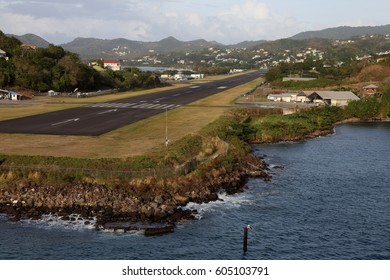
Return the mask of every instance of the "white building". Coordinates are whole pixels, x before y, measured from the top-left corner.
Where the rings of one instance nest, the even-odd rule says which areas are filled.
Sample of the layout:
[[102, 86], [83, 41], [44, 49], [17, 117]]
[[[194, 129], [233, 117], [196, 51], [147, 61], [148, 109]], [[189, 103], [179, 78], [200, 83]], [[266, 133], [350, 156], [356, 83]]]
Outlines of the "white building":
[[350, 101], [356, 100], [360, 100], [360, 98], [356, 96], [353, 92], [349, 91], [317, 91], [313, 92], [305, 92], [311, 102], [322, 105], [322, 104], [327, 105], [338, 106], [340, 107], [347, 106]]
[[267, 97], [268, 100], [278, 102], [292, 102], [292, 95], [296, 93], [283, 93], [281, 94], [269, 94]]
[[119, 61], [115, 60], [103, 60], [103, 64], [104, 68], [113, 70], [114, 71], [120, 71], [121, 69], [121, 65]]
[[353, 92], [349, 91], [307, 91], [305, 92], [297, 92], [277, 94], [272, 94], [268, 95], [267, 99], [271, 101], [280, 102], [285, 102], [308, 103], [313, 103], [319, 105], [327, 105], [343, 107], [343, 106], [347, 106], [350, 101], [356, 100], [360, 100], [360, 98], [356, 96]]
[[175, 80], [187, 80], [187, 76], [183, 74], [179, 73], [180, 74], [175, 74], [174, 77]]
[[191, 74], [191, 76], [190, 77], [194, 79], [203, 79], [205, 75], [203, 74]]
[[6, 54], [6, 52], [1, 49], [0, 50], [0, 58], [5, 58], [3, 59], [8, 60], [8, 58]]

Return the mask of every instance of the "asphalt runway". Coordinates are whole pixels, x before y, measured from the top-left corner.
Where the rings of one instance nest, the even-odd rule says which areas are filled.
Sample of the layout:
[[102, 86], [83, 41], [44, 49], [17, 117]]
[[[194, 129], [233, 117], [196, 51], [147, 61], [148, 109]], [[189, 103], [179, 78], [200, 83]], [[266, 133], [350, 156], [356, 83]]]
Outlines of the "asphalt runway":
[[51, 135], [67, 135], [90, 136], [98, 136], [127, 125], [173, 109], [181, 107], [200, 99], [213, 95], [253, 80], [262, 76], [262, 73], [257, 71], [217, 81], [201, 84], [195, 84], [183, 88], [163, 91], [141, 96], [128, 98], [105, 103], [96, 103], [81, 107], [37, 115], [4, 121], [0, 122], [0, 133], [42, 134]]

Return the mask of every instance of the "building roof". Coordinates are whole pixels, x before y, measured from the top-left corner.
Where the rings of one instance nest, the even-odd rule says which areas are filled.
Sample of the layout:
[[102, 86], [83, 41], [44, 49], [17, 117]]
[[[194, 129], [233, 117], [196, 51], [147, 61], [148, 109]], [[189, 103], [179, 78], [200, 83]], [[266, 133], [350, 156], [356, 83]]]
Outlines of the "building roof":
[[283, 82], [288, 81], [310, 81], [318, 79], [316, 78], [302, 78], [288, 77], [284, 77], [283, 80]]
[[371, 85], [364, 86], [363, 89], [378, 89], [379, 87], [373, 84], [369, 84]]
[[269, 94], [268, 97], [273, 97], [277, 98], [286, 97], [291, 97], [293, 95], [298, 93], [282, 93], [280, 94]]
[[106, 64], [120, 64], [120, 62], [116, 60], [104, 60], [103, 63]]
[[360, 98], [356, 96], [353, 92], [349, 91], [314, 91], [316, 92], [312, 92], [310, 95], [314, 94], [318, 94], [322, 99], [333, 100], [360, 100]]

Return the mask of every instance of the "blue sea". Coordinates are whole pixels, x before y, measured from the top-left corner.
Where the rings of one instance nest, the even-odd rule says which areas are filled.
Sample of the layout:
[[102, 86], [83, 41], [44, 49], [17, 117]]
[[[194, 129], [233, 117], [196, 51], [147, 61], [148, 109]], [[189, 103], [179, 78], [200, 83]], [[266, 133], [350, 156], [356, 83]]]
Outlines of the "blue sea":
[[[160, 236], [148, 237], [138, 233], [119, 233], [96, 231], [92, 225], [87, 226], [75, 217], [74, 222], [66, 222], [52, 216], [47, 216], [41, 221], [26, 220], [16, 223], [8, 222], [4, 215], [0, 216], [0, 259], [5, 260], [17, 259], [30, 260], [42, 259], [49, 260], [79, 259], [84, 260], [106, 259], [133, 260], [161, 259], [234, 260], [250, 259], [259, 260], [366, 260], [390, 259], [390, 123], [373, 122], [344, 124], [336, 127], [334, 135], [296, 143], [285, 143], [253, 146], [254, 153], [265, 157], [271, 168], [272, 180], [268, 182], [257, 179], [250, 179], [245, 192], [231, 196], [220, 194], [220, 201], [200, 205], [190, 204], [188, 208], [197, 209], [199, 213], [197, 220], [178, 224], [175, 233]], [[249, 224], [252, 228], [249, 233], [247, 254], [242, 251], [243, 227]]]

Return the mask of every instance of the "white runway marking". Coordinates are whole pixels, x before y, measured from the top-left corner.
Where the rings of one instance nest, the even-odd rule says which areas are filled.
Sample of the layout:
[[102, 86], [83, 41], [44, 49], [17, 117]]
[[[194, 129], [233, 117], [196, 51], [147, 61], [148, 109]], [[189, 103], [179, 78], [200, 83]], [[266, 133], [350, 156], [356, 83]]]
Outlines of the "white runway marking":
[[[121, 108], [126, 109], [161, 109], [169, 109], [169, 110], [180, 107], [182, 105], [172, 104], [164, 104], [154, 101], [154, 103], [102, 103], [94, 104], [88, 107], [95, 108], [101, 108], [112, 109], [110, 108], [117, 109]], [[114, 112], [114, 110], [109, 110], [111, 111], [106, 111], [102, 113]]]

